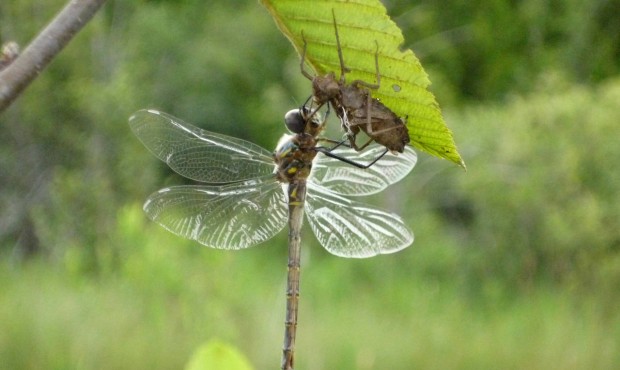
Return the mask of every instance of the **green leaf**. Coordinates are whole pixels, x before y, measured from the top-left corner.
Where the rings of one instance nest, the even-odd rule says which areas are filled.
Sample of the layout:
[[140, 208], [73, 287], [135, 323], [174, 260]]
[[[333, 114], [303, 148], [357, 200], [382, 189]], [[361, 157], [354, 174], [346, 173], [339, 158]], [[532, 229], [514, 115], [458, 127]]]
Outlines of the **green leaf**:
[[221, 370], [251, 370], [253, 369], [246, 357], [234, 347], [216, 340], [212, 340], [199, 347], [194, 353], [184, 370], [210, 370], [214, 369]]
[[282, 33], [289, 39], [299, 54], [303, 52], [304, 42], [302, 38], [302, 32], [307, 43], [306, 63], [312, 67], [317, 74], [323, 75], [333, 71], [339, 76], [341, 69], [337, 51], [332, 11], [335, 15], [345, 65], [351, 70], [345, 77], [348, 82], [358, 79], [371, 83], [376, 83], [375, 55], [378, 47], [378, 61], [381, 78], [381, 87], [377, 90], [372, 90], [372, 96], [378, 99], [399, 116], [407, 118], [407, 126], [412, 145], [435, 156], [446, 159], [466, 167], [458, 152], [451, 133], [444, 121], [438, 104], [433, 94], [427, 90], [430, 82], [419, 61], [410, 49], [403, 51], [400, 48], [404, 41], [401, 30], [388, 16], [385, 8], [378, 0], [332, 1], [298, 0], [261, 0], [262, 4], [268, 9]]

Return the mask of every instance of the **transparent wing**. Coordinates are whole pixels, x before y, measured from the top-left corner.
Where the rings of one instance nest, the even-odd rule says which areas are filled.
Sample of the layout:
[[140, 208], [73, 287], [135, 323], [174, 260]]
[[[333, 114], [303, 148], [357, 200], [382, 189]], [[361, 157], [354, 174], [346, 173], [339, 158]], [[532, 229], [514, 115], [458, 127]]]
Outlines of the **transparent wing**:
[[244, 140], [203, 130], [165, 113], [154, 110], [140, 110], [132, 115], [129, 119], [130, 128], [140, 140], [153, 154], [166, 163], [176, 172], [185, 177], [198, 181], [215, 184], [242, 181], [263, 176], [274, 172], [274, 164], [271, 153], [257, 145]]
[[244, 183], [219, 186], [177, 186], [162, 189], [150, 195], [143, 208], [147, 215], [154, 221], [173, 233], [213, 248], [233, 250], [249, 247], [270, 239], [285, 226], [287, 219], [286, 197], [279, 183], [270, 180], [266, 182], [250, 181]]
[[[310, 177], [308, 181], [326, 188], [333, 192], [343, 195], [358, 196], [370, 195], [384, 190], [386, 187], [399, 181], [409, 173], [415, 165], [417, 160], [417, 155], [410, 147], [406, 147], [403, 153], [393, 154], [388, 152], [384, 157], [367, 169], [360, 169], [337, 159], [331, 158], [319, 153], [315, 159]], [[332, 153], [359, 163], [369, 163], [383, 153], [385, 147], [378, 145], [372, 145], [366, 150], [358, 152], [350, 148], [335, 149]]]
[[414, 239], [412, 231], [407, 227], [399, 216], [363, 203], [352, 201], [313, 184], [308, 184], [306, 207], [306, 213], [310, 225], [321, 245], [331, 253], [338, 256], [352, 258], [362, 258], [396, 252], [410, 245]]

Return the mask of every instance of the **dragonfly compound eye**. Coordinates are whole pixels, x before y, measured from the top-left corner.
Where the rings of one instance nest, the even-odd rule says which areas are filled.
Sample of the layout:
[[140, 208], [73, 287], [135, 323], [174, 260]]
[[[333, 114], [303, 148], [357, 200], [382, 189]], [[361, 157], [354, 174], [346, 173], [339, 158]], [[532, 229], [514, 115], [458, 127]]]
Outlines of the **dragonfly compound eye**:
[[305, 121], [300, 109], [294, 109], [287, 112], [284, 117], [285, 123], [289, 131], [293, 133], [303, 133], [305, 128]]

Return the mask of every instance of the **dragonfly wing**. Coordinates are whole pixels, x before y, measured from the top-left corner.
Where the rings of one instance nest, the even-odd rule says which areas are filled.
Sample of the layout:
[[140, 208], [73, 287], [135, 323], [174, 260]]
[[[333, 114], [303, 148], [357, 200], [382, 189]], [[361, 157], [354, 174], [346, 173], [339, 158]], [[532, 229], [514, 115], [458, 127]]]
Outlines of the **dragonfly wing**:
[[[312, 172], [308, 181], [317, 184], [341, 195], [360, 196], [369, 195], [382, 191], [388, 186], [401, 180], [412, 170], [416, 163], [418, 157], [412, 148], [406, 147], [403, 153], [393, 154], [389, 152], [374, 164], [366, 169], [360, 169], [337, 159], [325, 156], [322, 152], [318, 154], [313, 164]], [[358, 152], [350, 148], [337, 148], [332, 153], [359, 163], [369, 163], [384, 152], [385, 147], [378, 145], [373, 145], [366, 150]]]
[[254, 182], [220, 186], [176, 186], [162, 189], [152, 194], [143, 206], [144, 210], [151, 219], [173, 233], [213, 248], [233, 250], [249, 247], [270, 239], [284, 227], [287, 221], [286, 197], [279, 183], [275, 181], [259, 186]]
[[410, 245], [414, 239], [412, 231], [407, 227], [399, 216], [363, 203], [350, 200], [315, 185], [309, 184], [307, 193], [306, 212], [309, 223], [321, 245], [331, 253], [338, 256], [352, 258], [365, 258], [399, 251]]
[[263, 176], [274, 172], [274, 162], [270, 152], [253, 143], [240, 139], [203, 130], [165, 113], [154, 110], [140, 110], [132, 115], [129, 119], [130, 128], [140, 140], [153, 154], [166, 163], [176, 172], [185, 177], [198, 181], [209, 183], [227, 183], [246, 180]]

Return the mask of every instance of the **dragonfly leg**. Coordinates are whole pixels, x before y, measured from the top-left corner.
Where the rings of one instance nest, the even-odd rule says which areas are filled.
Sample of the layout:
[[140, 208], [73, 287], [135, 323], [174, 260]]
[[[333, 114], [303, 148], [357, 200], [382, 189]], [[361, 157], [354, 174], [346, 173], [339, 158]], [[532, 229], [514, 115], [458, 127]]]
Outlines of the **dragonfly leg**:
[[322, 153], [331, 158], [333, 158], [354, 166], [361, 169], [365, 169], [370, 167], [383, 157], [388, 151], [387, 147], [382, 154], [381, 154], [371, 162], [367, 164], [362, 164], [343, 157], [338, 155], [331, 152], [334, 148], [316, 147], [315, 146], [315, 150]]
[[346, 138], [340, 141], [327, 138], [319, 138], [318, 141], [321, 141], [326, 142], [332, 144], [336, 144], [336, 145], [330, 148], [325, 148], [331, 151], [341, 146], [351, 148], [350, 144], [347, 144], [348, 138]]
[[335, 140], [327, 138], [320, 138], [316, 140], [326, 142], [332, 144], [336, 144], [330, 148], [324, 148], [332, 151], [342, 146], [358, 151], [362, 150], [375, 140], [371, 139], [361, 147], [358, 147], [355, 142], [356, 135], [350, 131], [344, 135], [345, 138], [341, 140]]
[[313, 109], [313, 103], [312, 101], [313, 95], [310, 95], [308, 99], [306, 100], [302, 106], [301, 110], [304, 112], [308, 111], [308, 115], [304, 115], [304, 119], [307, 121], [311, 119], [319, 110], [323, 105], [324, 103], [323, 104], [319, 104], [316, 108]]
[[[354, 148], [358, 151], [361, 151], [367, 147], [370, 144], [375, 141], [372, 137], [371, 137], [366, 143], [359, 147]], [[387, 149], [386, 150], [387, 152]]]
[[[314, 116], [321, 117], [318, 114], [320, 109], [326, 104], [327, 104], [327, 109], [325, 115], [322, 119], [320, 123], [316, 122], [322, 127], [325, 127], [330, 111], [330, 105], [327, 103], [321, 103], [317, 107], [313, 109], [313, 104], [312, 100], [313, 96], [311, 95], [304, 103], [300, 109], [300, 112], [304, 121], [308, 122], [313, 119]], [[310, 108], [307, 107], [310, 106]]]

